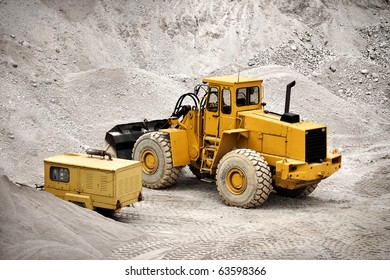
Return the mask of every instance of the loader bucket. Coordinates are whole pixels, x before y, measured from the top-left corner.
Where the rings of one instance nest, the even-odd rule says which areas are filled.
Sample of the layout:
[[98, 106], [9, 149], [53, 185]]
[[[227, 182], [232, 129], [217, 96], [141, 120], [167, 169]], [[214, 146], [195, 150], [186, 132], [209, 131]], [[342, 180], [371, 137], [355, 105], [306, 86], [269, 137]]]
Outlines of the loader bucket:
[[107, 132], [105, 138], [105, 150], [109, 152], [114, 156], [118, 158], [128, 159], [132, 159], [132, 151], [135, 143], [139, 137], [146, 133], [169, 127], [167, 119], [161, 119], [159, 120], [147, 121], [123, 124], [117, 125]]

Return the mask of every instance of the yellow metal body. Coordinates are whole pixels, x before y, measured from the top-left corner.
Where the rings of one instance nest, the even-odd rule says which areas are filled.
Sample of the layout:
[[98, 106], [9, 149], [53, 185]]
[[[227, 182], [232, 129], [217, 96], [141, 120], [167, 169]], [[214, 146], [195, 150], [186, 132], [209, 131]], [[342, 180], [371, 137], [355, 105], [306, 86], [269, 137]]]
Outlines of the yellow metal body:
[[60, 198], [65, 200], [83, 204], [87, 208], [94, 210], [97, 208], [102, 208], [117, 211], [124, 207], [135, 203], [142, 199], [142, 170], [141, 163], [137, 161], [132, 161], [114, 158], [110, 160], [99, 157], [76, 153], [68, 153], [44, 159], [44, 190]]
[[[264, 110], [262, 102], [263, 96], [262, 80], [233, 76], [220, 76], [222, 77], [206, 78], [202, 81], [208, 84], [208, 92], [205, 96], [205, 105], [203, 109], [189, 111], [181, 121], [175, 118], [170, 118], [171, 128], [162, 130], [170, 134], [173, 162], [175, 166], [191, 165], [203, 173], [215, 175], [218, 163], [223, 156], [230, 151], [237, 148], [247, 148], [257, 151], [265, 158], [273, 173], [273, 184], [279, 187], [294, 189], [317, 183], [337, 171], [341, 166], [341, 156], [336, 150], [332, 153], [326, 153], [320, 161], [308, 163], [306, 159], [308, 151], [306, 135], [312, 131], [317, 131], [324, 136], [325, 141], [322, 145], [327, 145], [326, 141], [327, 133], [326, 126], [311, 122], [298, 122], [292, 123], [281, 121], [281, 116]], [[240, 173], [239, 169], [231, 174], [231, 191], [240, 193], [242, 189], [234, 186], [242, 183], [238, 177]]]

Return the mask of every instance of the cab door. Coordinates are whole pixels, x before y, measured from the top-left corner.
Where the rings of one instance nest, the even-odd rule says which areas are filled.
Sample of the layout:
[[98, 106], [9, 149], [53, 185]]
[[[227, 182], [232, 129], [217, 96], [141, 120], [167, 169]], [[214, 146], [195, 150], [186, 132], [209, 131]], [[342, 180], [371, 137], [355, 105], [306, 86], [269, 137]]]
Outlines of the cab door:
[[209, 91], [205, 112], [204, 117], [204, 133], [208, 135], [216, 136], [217, 137], [219, 133], [218, 134], [219, 128], [220, 106], [220, 96], [219, 91], [220, 93], [219, 87], [215, 86], [210, 86]]
[[223, 131], [236, 128], [236, 120], [235, 115], [232, 110], [232, 88], [228, 87], [223, 87], [221, 91], [221, 98], [220, 96], [221, 104], [221, 108], [219, 120], [219, 136], [223, 135]]

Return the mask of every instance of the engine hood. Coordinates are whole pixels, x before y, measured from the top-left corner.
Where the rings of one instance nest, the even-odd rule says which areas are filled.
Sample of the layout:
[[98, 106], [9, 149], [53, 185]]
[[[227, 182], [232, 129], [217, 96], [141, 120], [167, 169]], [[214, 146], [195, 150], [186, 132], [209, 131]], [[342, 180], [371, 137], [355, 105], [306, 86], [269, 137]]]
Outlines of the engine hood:
[[326, 126], [313, 122], [299, 121], [301, 122], [291, 123], [281, 121], [281, 116], [273, 113], [267, 113], [262, 110], [253, 110], [251, 111], [239, 112], [238, 117], [242, 120], [241, 127], [249, 131], [248, 146], [263, 154], [270, 155], [281, 158], [286, 158], [298, 160], [306, 162], [321, 162], [326, 158], [327, 148], [327, 135]]
[[242, 120], [243, 118], [243, 123], [251, 119], [259, 121], [265, 121], [270, 123], [277, 124], [283, 127], [290, 127], [296, 129], [305, 131], [313, 129], [322, 128], [326, 126], [313, 122], [307, 121], [302, 121], [294, 123], [289, 123], [281, 121], [281, 115], [276, 114], [268, 112], [267, 113], [263, 110], [252, 110], [250, 111], [243, 111], [238, 113], [238, 118], [239, 116]]

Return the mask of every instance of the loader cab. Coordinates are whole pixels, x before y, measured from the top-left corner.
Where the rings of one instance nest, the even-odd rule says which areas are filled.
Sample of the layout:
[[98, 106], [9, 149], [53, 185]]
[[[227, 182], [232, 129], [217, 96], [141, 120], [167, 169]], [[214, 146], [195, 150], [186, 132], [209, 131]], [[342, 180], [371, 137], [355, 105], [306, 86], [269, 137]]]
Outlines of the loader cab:
[[208, 83], [208, 94], [204, 114], [204, 134], [220, 137], [223, 131], [226, 130], [240, 127], [241, 121], [238, 117], [238, 112], [243, 111], [261, 109], [262, 91], [262, 80], [256, 79], [233, 76], [219, 76], [221, 77], [207, 78], [203, 79], [203, 83]]

